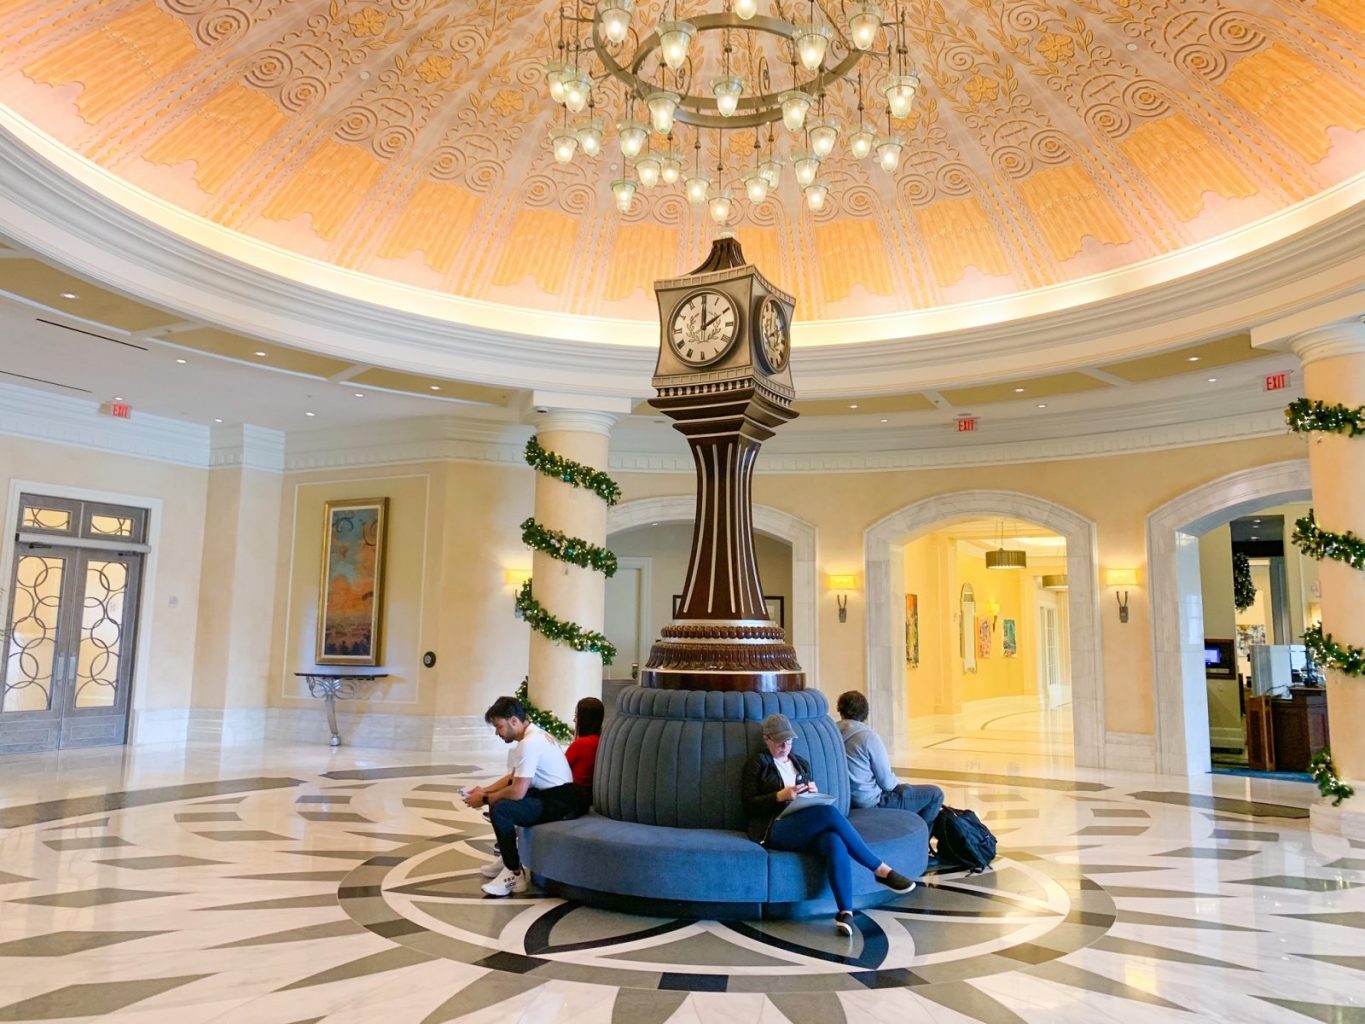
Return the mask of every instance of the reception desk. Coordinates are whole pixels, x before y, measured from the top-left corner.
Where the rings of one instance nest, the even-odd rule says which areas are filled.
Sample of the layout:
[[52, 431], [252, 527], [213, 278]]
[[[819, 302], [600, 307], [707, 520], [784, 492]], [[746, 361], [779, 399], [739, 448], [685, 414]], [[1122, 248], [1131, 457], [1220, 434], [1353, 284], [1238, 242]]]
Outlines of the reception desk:
[[1247, 700], [1247, 747], [1249, 765], [1253, 770], [1307, 772], [1312, 758], [1330, 743], [1325, 687], [1290, 687], [1290, 697], [1252, 697]]

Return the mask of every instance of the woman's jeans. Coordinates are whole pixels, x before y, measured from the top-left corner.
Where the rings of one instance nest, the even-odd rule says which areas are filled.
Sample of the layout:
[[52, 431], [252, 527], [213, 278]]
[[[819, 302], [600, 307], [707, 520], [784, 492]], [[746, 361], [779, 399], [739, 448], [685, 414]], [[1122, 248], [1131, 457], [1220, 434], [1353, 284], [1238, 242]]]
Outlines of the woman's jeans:
[[852, 910], [851, 858], [874, 873], [881, 861], [866, 844], [846, 816], [830, 805], [821, 805], [790, 814], [775, 821], [772, 825], [765, 845], [771, 849], [793, 852], [814, 852], [824, 857], [828, 880], [838, 910]]

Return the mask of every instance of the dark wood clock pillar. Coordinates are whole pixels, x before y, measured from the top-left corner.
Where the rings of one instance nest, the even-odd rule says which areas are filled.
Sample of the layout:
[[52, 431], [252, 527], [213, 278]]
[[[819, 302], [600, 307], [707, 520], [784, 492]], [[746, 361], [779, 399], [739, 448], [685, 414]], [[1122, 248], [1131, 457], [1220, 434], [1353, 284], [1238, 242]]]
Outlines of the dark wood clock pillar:
[[752, 519], [752, 477], [761, 446], [781, 424], [795, 417], [789, 362], [789, 327], [795, 302], [745, 262], [737, 240], [725, 236], [716, 241], [706, 263], [685, 277], [655, 282], [661, 317], [661, 349], [653, 381], [658, 396], [650, 401], [687, 439], [696, 468], [697, 500], [693, 538], [681, 604], [674, 621], [663, 629], [640, 676], [643, 687], [697, 690], [795, 690], [804, 688], [804, 675], [781, 627], [767, 619], [755, 552]]

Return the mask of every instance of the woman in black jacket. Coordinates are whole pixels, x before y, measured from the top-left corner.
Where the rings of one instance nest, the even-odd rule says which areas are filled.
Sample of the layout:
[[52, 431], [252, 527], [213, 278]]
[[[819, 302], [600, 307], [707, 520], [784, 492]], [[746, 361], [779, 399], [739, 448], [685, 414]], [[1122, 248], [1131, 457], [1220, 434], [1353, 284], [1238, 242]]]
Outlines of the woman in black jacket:
[[817, 792], [807, 760], [790, 752], [795, 733], [785, 715], [772, 714], [761, 723], [766, 750], [757, 751], [747, 762], [742, 784], [750, 838], [774, 850], [817, 853], [824, 857], [828, 879], [836, 904], [835, 929], [850, 938], [853, 933], [851, 858], [873, 872], [878, 881], [897, 892], [911, 892], [915, 883], [879, 860], [845, 816], [832, 805], [814, 806], [781, 816], [786, 805], [798, 794]]

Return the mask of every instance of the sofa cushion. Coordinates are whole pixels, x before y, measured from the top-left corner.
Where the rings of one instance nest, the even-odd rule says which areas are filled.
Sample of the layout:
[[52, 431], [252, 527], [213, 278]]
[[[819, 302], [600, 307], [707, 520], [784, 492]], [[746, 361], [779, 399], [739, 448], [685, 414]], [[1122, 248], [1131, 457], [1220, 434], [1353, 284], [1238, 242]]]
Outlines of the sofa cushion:
[[738, 831], [662, 827], [617, 821], [592, 813], [574, 820], [542, 824], [522, 831], [519, 849], [524, 863], [536, 874], [580, 888], [664, 900], [762, 903], [768, 892], [767, 851]]
[[813, 775], [823, 791], [834, 794], [840, 810], [849, 809], [849, 787], [842, 739], [828, 713], [828, 705], [820, 691], [768, 692], [681, 691], [628, 687], [620, 693], [616, 713], [605, 729], [599, 745], [594, 784], [594, 805], [600, 813], [619, 820], [659, 826], [743, 830], [747, 823], [742, 800], [742, 773], [747, 758], [762, 746], [760, 722], [771, 713], [787, 714], [798, 734], [794, 749], [810, 761]]

